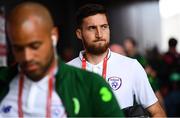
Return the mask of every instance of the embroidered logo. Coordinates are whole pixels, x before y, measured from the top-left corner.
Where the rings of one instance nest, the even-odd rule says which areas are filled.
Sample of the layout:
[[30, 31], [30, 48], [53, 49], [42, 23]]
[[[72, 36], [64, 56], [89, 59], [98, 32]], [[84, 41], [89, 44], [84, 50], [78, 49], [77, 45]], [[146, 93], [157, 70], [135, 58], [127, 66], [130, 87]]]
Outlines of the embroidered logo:
[[2, 112], [7, 113], [9, 113], [12, 107], [13, 106], [7, 105], [9, 106], [3, 106], [2, 108]]
[[63, 116], [63, 118], [67, 116], [66, 115], [64, 107], [60, 102], [60, 104], [58, 103], [53, 103], [52, 106], [52, 116], [55, 118], [60, 118], [58, 117], [62, 118]]
[[112, 77], [108, 78], [108, 80], [109, 84], [113, 90], [117, 90], [121, 87], [122, 83], [122, 82], [121, 78], [117, 77]]

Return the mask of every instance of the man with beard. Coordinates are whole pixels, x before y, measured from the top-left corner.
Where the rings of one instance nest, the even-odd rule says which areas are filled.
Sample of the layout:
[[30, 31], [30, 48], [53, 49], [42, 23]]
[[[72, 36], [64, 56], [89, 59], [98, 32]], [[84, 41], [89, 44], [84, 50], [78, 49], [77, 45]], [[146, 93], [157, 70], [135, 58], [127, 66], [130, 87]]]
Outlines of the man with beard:
[[63, 118], [67, 116], [71, 117], [90, 116], [88, 117], [99, 116], [123, 116], [122, 112], [110, 88], [107, 83], [103, 81], [102, 77], [67, 65], [58, 59], [55, 51], [55, 47], [57, 42], [58, 36], [57, 28], [54, 26], [52, 18], [48, 10], [42, 5], [38, 3], [32, 2], [25, 2], [16, 6], [12, 10], [9, 15], [7, 19], [7, 33], [10, 39], [11, 44], [13, 53], [18, 66], [6, 68], [1, 68], [0, 73], [0, 116], [7, 117], [44, 117]]
[[118, 54], [113, 52], [108, 48], [110, 39], [110, 31], [106, 11], [104, 7], [100, 5], [96, 4], [88, 4], [83, 6], [78, 10], [77, 15], [77, 25], [76, 34], [79, 40], [80, 38], [84, 46], [84, 51], [81, 51], [78, 57], [67, 63], [68, 64], [91, 71], [103, 76], [103, 77], [109, 84], [114, 91], [115, 94], [121, 107], [121, 108], [125, 108], [133, 106], [134, 95], [135, 95], [136, 101], [149, 111], [152, 117], [162, 116], [166, 116], [156, 97], [148, 81], [147, 75], [141, 65], [135, 60]]

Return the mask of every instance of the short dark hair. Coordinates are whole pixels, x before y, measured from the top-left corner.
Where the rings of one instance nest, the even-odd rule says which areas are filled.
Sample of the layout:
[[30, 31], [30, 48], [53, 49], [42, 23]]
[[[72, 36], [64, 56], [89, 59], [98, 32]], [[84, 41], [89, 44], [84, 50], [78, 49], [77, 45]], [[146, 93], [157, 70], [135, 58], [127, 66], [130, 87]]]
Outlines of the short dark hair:
[[173, 38], [170, 38], [168, 43], [169, 45], [169, 47], [176, 47], [177, 43], [178, 43], [176, 39], [172, 37]]
[[[99, 4], [87, 4], [85, 5], [84, 5], [78, 9], [77, 13], [76, 14], [76, 24], [77, 28], [81, 28], [80, 27], [82, 23], [83, 19], [89, 16], [95, 15], [99, 13], [101, 14], [105, 14], [107, 18], [107, 11], [105, 7]], [[108, 21], [108, 18], [107, 19]]]

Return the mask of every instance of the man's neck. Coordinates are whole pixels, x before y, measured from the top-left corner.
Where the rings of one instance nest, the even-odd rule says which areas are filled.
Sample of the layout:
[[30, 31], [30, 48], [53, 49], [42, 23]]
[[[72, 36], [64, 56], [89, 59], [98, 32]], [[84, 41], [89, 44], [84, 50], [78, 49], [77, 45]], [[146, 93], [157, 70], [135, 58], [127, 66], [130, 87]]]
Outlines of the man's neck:
[[52, 74], [52, 71], [54, 75], [54, 72], [58, 65], [58, 61], [56, 57], [51, 65], [49, 70], [48, 73], [49, 75], [49, 73]]
[[88, 62], [94, 65], [96, 65], [102, 61], [103, 59], [104, 61], [104, 59], [108, 53], [108, 49], [107, 51], [101, 54], [97, 55], [86, 52], [85, 53], [85, 57]]

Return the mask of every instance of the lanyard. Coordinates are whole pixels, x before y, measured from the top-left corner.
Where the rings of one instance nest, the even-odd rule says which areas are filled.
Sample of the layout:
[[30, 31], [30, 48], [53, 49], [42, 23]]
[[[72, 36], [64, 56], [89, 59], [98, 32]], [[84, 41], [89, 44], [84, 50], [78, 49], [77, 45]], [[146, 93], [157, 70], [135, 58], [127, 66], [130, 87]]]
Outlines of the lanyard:
[[[106, 74], [107, 66], [108, 54], [107, 54], [103, 61], [103, 67], [102, 76], [105, 80], [106, 78]], [[83, 55], [82, 62], [82, 69], [86, 70], [86, 64], [87, 66], [86, 60]]]
[[[54, 76], [50, 76], [48, 83], [48, 91], [47, 102], [46, 106], [47, 104], [46, 109], [46, 117], [49, 118], [51, 117], [51, 112], [50, 114], [51, 108], [50, 110], [51, 104], [52, 96], [53, 82]], [[23, 118], [22, 103], [22, 96], [23, 90], [24, 78], [23, 73], [20, 73], [19, 86], [18, 101], [18, 112], [19, 118]], [[51, 73], [50, 75], [52, 75], [52, 70]]]

